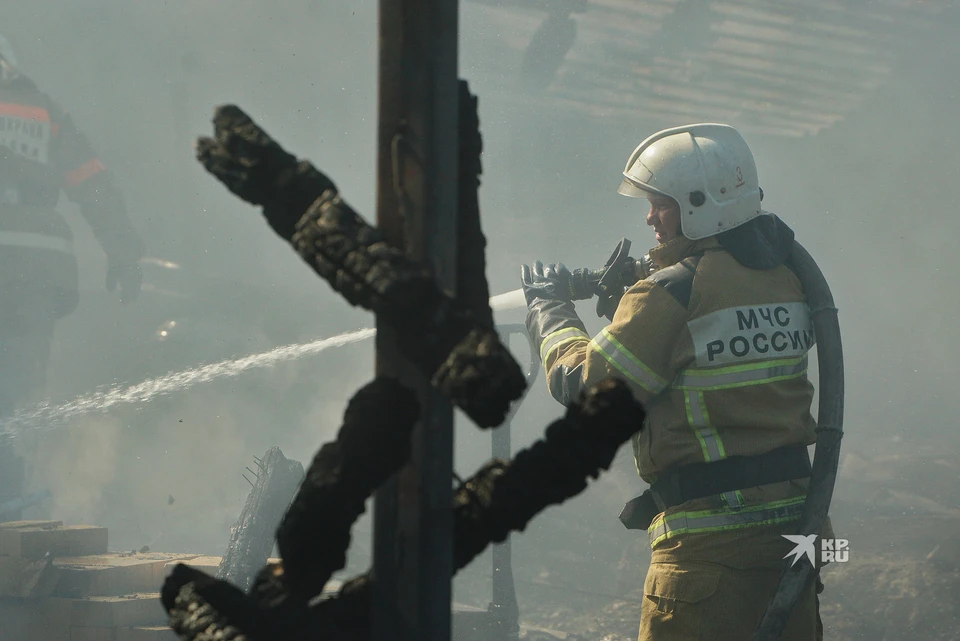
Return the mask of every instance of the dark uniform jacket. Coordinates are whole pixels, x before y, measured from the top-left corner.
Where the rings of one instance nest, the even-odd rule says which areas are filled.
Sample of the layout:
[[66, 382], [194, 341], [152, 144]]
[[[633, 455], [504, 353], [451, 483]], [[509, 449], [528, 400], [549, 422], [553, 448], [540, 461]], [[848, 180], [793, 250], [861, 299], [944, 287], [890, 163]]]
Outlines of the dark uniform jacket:
[[62, 191], [78, 206], [110, 261], [119, 264], [134, 263], [143, 256], [143, 245], [130, 223], [121, 197], [105, 167], [69, 116], [28, 78], [22, 75], [0, 82], [0, 293], [8, 310], [28, 301], [35, 303], [38, 298], [54, 302], [54, 314], [58, 317], [73, 311], [77, 303], [77, 264], [73, 254], [71, 229], [56, 209]]

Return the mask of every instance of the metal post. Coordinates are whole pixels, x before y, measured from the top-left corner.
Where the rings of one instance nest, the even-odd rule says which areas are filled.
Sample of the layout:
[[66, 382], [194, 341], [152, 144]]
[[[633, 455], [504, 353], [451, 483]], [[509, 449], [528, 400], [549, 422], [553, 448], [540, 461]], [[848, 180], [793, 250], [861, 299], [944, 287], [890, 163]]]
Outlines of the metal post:
[[[492, 551], [492, 600], [490, 609], [498, 624], [496, 629], [501, 636], [502, 641], [508, 641], [519, 638], [519, 612], [512, 566], [512, 555], [511, 540], [508, 536], [502, 543], [494, 545]], [[507, 460], [512, 456], [512, 445], [511, 422], [521, 403], [517, 403], [504, 422], [492, 434], [492, 457]], [[499, 333], [502, 342], [510, 347], [510, 328], [501, 328]]]
[[[377, 223], [388, 239], [431, 268], [441, 287], [453, 295], [456, 281], [456, 237], [458, 130], [457, 43], [458, 39], [458, 0], [379, 0], [379, 107], [377, 181]], [[377, 319], [377, 374], [396, 376], [419, 391], [423, 417], [414, 432], [412, 462], [375, 494], [373, 547], [375, 587], [373, 595], [372, 638], [378, 641], [448, 641], [451, 635], [453, 408], [400, 356], [393, 331]]]

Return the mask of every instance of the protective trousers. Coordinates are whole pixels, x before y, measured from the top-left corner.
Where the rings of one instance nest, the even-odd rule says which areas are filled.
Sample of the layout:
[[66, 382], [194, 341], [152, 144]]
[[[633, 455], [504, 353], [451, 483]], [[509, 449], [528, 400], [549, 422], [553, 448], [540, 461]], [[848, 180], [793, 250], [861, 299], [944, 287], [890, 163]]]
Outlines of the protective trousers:
[[[772, 568], [737, 568], [704, 561], [651, 563], [645, 583], [638, 641], [747, 641], [757, 626], [779, 580], [781, 570]], [[781, 637], [781, 641], [822, 641], [817, 594], [823, 588], [816, 574], [802, 594]]]
[[[12, 415], [16, 409], [39, 399], [46, 383], [46, 369], [52, 341], [55, 322], [52, 305], [44, 301], [34, 303], [11, 306], [0, 312], [0, 421]], [[10, 439], [0, 433], [0, 504], [23, 496], [25, 478], [25, 470], [23, 458], [17, 454]], [[0, 522], [19, 520], [20, 510], [0, 513]]]

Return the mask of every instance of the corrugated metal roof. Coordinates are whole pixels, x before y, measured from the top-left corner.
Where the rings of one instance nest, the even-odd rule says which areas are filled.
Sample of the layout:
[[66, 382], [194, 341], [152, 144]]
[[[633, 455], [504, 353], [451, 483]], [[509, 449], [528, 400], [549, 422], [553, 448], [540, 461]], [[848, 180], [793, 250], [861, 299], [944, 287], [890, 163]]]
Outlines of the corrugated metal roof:
[[461, 25], [466, 46], [477, 53], [471, 75], [484, 77], [484, 86], [498, 88], [495, 97], [530, 107], [603, 119], [636, 118], [639, 113], [652, 118], [739, 122], [744, 132], [794, 136], [812, 135], [838, 122], [882, 85], [908, 45], [935, 29], [945, 6], [941, 3], [904, 0], [833, 2], [814, 0], [650, 0], [588, 0], [585, 12], [571, 14], [577, 25], [577, 37], [549, 85], [542, 91], [522, 91], [518, 85], [524, 52], [546, 17], [545, 0], [536, 6], [502, 0], [475, 0], [466, 3]]

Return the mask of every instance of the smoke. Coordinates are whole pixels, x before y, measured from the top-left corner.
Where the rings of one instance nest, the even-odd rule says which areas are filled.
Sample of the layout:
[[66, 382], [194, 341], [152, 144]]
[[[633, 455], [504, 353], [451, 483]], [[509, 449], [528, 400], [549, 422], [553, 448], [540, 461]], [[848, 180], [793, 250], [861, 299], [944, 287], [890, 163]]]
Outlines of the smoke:
[[[117, 0], [40, 0], [37, 4], [5, 3], [0, 7], [0, 31], [13, 43], [22, 70], [72, 114], [120, 185], [132, 219], [157, 263], [144, 264], [145, 288], [138, 302], [122, 307], [103, 290], [104, 258], [84, 220], [66, 199], [59, 206], [75, 233], [81, 288], [81, 307], [58, 325], [48, 372], [48, 403], [25, 409], [13, 424], [32, 432], [22, 445], [30, 464], [30, 487], [50, 489], [54, 497], [26, 514], [109, 526], [112, 545], [220, 553], [249, 488], [240, 473], [270, 446], [279, 445], [287, 456], [305, 462], [335, 432], [348, 397], [372, 375], [372, 347], [342, 347], [295, 363], [312, 350], [276, 347], [303, 344], [373, 324], [370, 315], [347, 307], [285, 244], [274, 238], [257, 211], [241, 203], [205, 174], [192, 157], [192, 139], [209, 131], [213, 106], [228, 102], [240, 104], [291, 150], [327, 170], [354, 204], [372, 220], [375, 95], [375, 6], [291, 1], [276, 8], [249, 0], [131, 4]], [[180, 269], [159, 269], [169, 261]], [[175, 327], [162, 337], [160, 327]]]
[[[13, 43], [21, 68], [67, 109], [114, 172], [151, 257], [178, 264], [179, 271], [145, 267], [146, 287], [140, 300], [123, 308], [103, 291], [104, 256], [72, 204], [59, 205], [75, 232], [81, 280], [81, 308], [59, 323], [50, 363], [47, 407], [33, 418], [40, 432], [52, 426], [29, 451], [32, 488], [50, 487], [54, 497], [34, 513], [109, 526], [116, 545], [220, 553], [247, 492], [242, 468], [272, 444], [305, 463], [336, 428], [348, 397], [374, 374], [372, 345], [361, 343], [204, 379], [201, 363], [224, 363], [372, 325], [369, 315], [348, 307], [269, 230], [258, 212], [233, 198], [192, 160], [192, 140], [208, 132], [214, 105], [238, 103], [285, 146], [328, 172], [358, 211], [373, 221], [376, 141], [377, 26], [374, 2], [217, 0], [132, 3], [121, 0], [35, 0], [0, 4], [0, 32]], [[954, 118], [958, 81], [949, 64], [958, 57], [956, 11], [946, 3], [901, 2], [841, 3], [704, 2], [702, 12], [676, 11], [684, 3], [591, 1], [576, 20], [578, 37], [543, 94], [515, 92], [524, 49], [547, 15], [534, 3], [462, 2], [460, 70], [478, 95], [484, 150], [481, 198], [491, 293], [517, 289], [520, 264], [538, 260], [597, 268], [624, 235], [639, 255], [654, 243], [637, 202], [615, 194], [624, 162], [639, 141], [660, 128], [698, 121], [725, 121], [743, 130], [757, 157], [766, 208], [779, 214], [822, 266], [839, 306], [847, 369], [847, 448], [956, 449], [960, 442], [953, 425], [960, 408], [953, 326], [960, 313], [954, 277], [960, 266], [955, 244], [960, 232], [953, 195], [960, 133]], [[612, 471], [581, 497], [548, 512], [515, 541], [518, 577], [548, 572], [599, 592], [618, 563], [641, 576], [634, 535], [618, 530], [616, 507], [643, 489], [624, 450]], [[539, 380], [513, 422], [514, 449], [528, 445], [560, 411]], [[463, 477], [490, 455], [490, 436], [459, 420], [456, 470]], [[597, 562], [592, 574], [549, 566], [549, 551]], [[578, 307], [590, 333], [603, 327], [589, 302]], [[199, 375], [193, 388], [165, 375], [187, 370]], [[501, 311], [498, 322], [522, 322], [522, 311]], [[172, 320], [177, 329], [161, 340], [156, 332]]]
[[[335, 436], [344, 404], [359, 383], [347, 377], [316, 387], [309, 384], [319, 366], [305, 357], [369, 337], [369, 329], [311, 344], [280, 348], [269, 353], [205, 367], [86, 398], [43, 412], [34, 412], [30, 420], [20, 424], [23, 448], [33, 462], [30, 479], [34, 486], [49, 488], [54, 498], [37, 513], [69, 522], [86, 522], [109, 526], [113, 548], [136, 549], [146, 544], [153, 548], [219, 554], [226, 541], [223, 535], [236, 520], [249, 488], [242, 475], [268, 447], [279, 444], [287, 456], [307, 463], [318, 446]], [[313, 392], [290, 402], [298, 387], [305, 387]], [[243, 372], [244, 380], [235, 384], [228, 379]], [[44, 430], [23, 429], [43, 424]]]
[[120, 463], [120, 453], [122, 425], [118, 419], [84, 420], [74, 427], [61, 433], [56, 442], [42, 441], [35, 448], [31, 473], [33, 477], [43, 479], [44, 487], [51, 492], [50, 504], [44, 507], [66, 523], [85, 523], [98, 513], [105, 487], [116, 477]]

